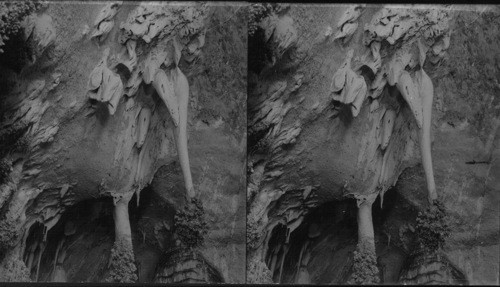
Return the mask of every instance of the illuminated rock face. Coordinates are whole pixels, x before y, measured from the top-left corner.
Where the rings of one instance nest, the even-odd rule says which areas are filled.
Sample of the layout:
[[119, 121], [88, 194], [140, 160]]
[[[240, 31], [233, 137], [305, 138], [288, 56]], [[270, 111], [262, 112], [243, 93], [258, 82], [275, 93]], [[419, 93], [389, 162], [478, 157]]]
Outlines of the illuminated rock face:
[[[302, 7], [291, 5], [287, 8], [271, 10], [269, 19], [290, 17], [298, 38], [280, 58], [266, 61], [255, 56], [254, 61], [260, 60], [249, 76], [249, 157], [248, 218], [249, 264], [259, 267], [259, 260], [271, 268], [273, 260], [265, 261], [274, 252], [269, 243], [278, 225], [290, 226], [296, 221], [296, 214], [305, 217], [323, 204], [354, 198], [375, 196], [377, 208], [384, 207], [387, 192], [394, 193], [393, 186], [415, 208], [422, 210], [432, 201], [439, 197], [454, 220], [464, 222], [488, 243], [488, 248], [479, 247], [477, 255], [465, 251], [467, 246], [478, 244], [458, 224], [454, 225], [445, 251], [461, 271], [482, 282], [485, 272], [473, 266], [486, 250], [498, 250], [498, 244], [485, 238], [499, 238], [493, 225], [499, 222], [480, 207], [487, 197], [494, 211], [499, 200], [493, 195], [496, 184], [487, 168], [497, 169], [492, 160], [497, 153], [493, 143], [497, 133], [496, 88], [486, 80], [479, 77], [480, 71], [498, 71], [494, 36], [500, 23], [492, 18], [499, 12], [491, 7], [484, 9], [489, 16], [479, 16], [481, 12], [451, 8], [421, 7], [414, 9], [392, 6]], [[319, 256], [329, 245], [324, 241], [315, 244], [319, 259], [306, 268], [313, 283], [343, 283], [339, 281], [314, 281], [329, 278], [328, 270], [344, 274], [334, 260]], [[291, 261], [284, 266], [294, 266], [294, 271], [285, 270], [282, 279], [288, 284], [290, 273], [299, 279], [306, 272], [299, 262]], [[484, 24], [492, 27], [485, 30], [475, 30], [464, 24], [476, 17]], [[467, 66], [476, 62], [491, 63], [475, 70], [475, 76], [466, 76]], [[498, 265], [495, 261], [489, 269], [488, 282], [494, 283]], [[364, 226], [359, 232], [370, 230], [369, 216], [361, 216]], [[260, 26], [266, 35], [272, 21], [263, 20]], [[375, 237], [388, 231], [373, 223]], [[475, 102], [473, 94], [492, 101], [488, 103]], [[468, 158], [484, 158], [484, 168]], [[482, 193], [471, 186], [486, 181]], [[413, 217], [408, 216], [397, 223], [395, 229], [402, 227], [402, 221], [407, 220], [409, 224]], [[267, 55], [276, 55], [275, 45], [270, 45]], [[488, 218], [486, 225], [477, 225], [483, 215]], [[260, 44], [257, 30], [250, 40]], [[288, 260], [299, 258], [298, 254], [288, 253]], [[279, 39], [272, 37], [261, 39], [273, 43]], [[387, 232], [393, 242], [399, 235]], [[297, 238], [304, 227], [299, 226], [295, 232]], [[459, 241], [465, 238], [471, 239], [465, 245]], [[342, 32], [353, 35], [344, 38]], [[397, 252], [389, 256], [400, 258]], [[320, 262], [330, 267], [320, 268]], [[345, 245], [342, 252], [353, 246]]]
[[[2, 142], [0, 158], [5, 159], [6, 181], [0, 184], [1, 226], [1, 242], [0, 261], [22, 257], [31, 246], [24, 246], [36, 221], [44, 225], [41, 240], [51, 246], [60, 231], [61, 220], [75, 205], [98, 199], [117, 205], [106, 205], [108, 218], [115, 218], [116, 232], [123, 235], [116, 238], [115, 257], [140, 262], [149, 254], [152, 242], [135, 238], [160, 238], [158, 255], [175, 245], [173, 218], [156, 216], [148, 222], [154, 226], [141, 233], [133, 210], [145, 208], [156, 215], [164, 211], [171, 216], [192, 198], [197, 197], [202, 203], [211, 232], [198, 250], [222, 275], [224, 282], [240, 283], [244, 281], [244, 224], [245, 145], [246, 71], [246, 26], [236, 8], [195, 3], [172, 5], [165, 3], [124, 3], [120, 2], [100, 4], [50, 4], [27, 24], [32, 34], [27, 34], [28, 45], [35, 47], [32, 63], [24, 68], [22, 78], [2, 65], [2, 81], [8, 89], [2, 89], [0, 130], [2, 138], [9, 139], [8, 146], [16, 145], [15, 151]], [[90, 238], [67, 239], [60, 248], [47, 247], [41, 258], [41, 267], [31, 269], [32, 273], [40, 270], [39, 280], [104, 281], [108, 275], [89, 271], [100, 264], [73, 260], [78, 251], [71, 249], [66, 251], [66, 260], [55, 268], [50, 260], [50, 271], [43, 265], [59, 251], [58, 257], [71, 244], [81, 244]], [[128, 275], [117, 269], [110, 281], [152, 281], [152, 273], [143, 265], [130, 268]], [[136, 207], [145, 195], [140, 193], [146, 189], [158, 197], [152, 206]], [[107, 252], [89, 252], [89, 260], [99, 261], [94, 254], [106, 254], [109, 259], [111, 246]], [[81, 224], [75, 233], [81, 236], [93, 228], [82, 229]], [[39, 258], [35, 249], [32, 261], [35, 267]], [[11, 254], [4, 254], [4, 250], [13, 247]], [[155, 234], [160, 228], [167, 235]], [[225, 238], [220, 243], [213, 238]], [[97, 211], [93, 217], [102, 218]], [[227, 21], [227, 15], [235, 16]]]

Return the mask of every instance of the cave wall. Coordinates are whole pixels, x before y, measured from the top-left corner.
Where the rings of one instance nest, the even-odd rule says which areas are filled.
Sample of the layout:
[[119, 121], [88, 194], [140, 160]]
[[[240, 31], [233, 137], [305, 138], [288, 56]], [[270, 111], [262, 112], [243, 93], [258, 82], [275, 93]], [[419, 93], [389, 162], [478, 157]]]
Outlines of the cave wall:
[[[446, 252], [452, 261], [465, 272], [470, 284], [498, 284], [499, 264], [499, 244], [499, 177], [500, 171], [499, 158], [500, 150], [498, 130], [499, 122], [499, 68], [500, 60], [498, 31], [500, 22], [497, 10], [471, 11], [464, 9], [458, 9], [453, 15], [451, 42], [446, 61], [432, 72], [432, 77], [435, 88], [435, 101], [433, 113], [433, 158], [437, 190], [443, 195], [443, 201], [452, 218], [452, 233], [445, 247]], [[416, 206], [422, 206], [424, 179], [418, 169], [414, 168], [404, 172], [397, 184], [399, 190]]]
[[[114, 6], [109, 3], [48, 3], [25, 23], [25, 43], [29, 47], [25, 68], [18, 72], [7, 65], [2, 65], [2, 130], [7, 138], [11, 130], [24, 132], [29, 146], [21, 152], [10, 152], [7, 156], [12, 167], [7, 181], [1, 185], [2, 244], [21, 251], [30, 226], [36, 222], [44, 224], [48, 231], [57, 223], [63, 213], [79, 202], [95, 198], [112, 198], [116, 200], [139, 193], [147, 186], [177, 209], [186, 203], [184, 183], [174, 136], [175, 123], [163, 101], [150, 85], [138, 85], [130, 78], [150, 65], [148, 54], [158, 46], [158, 31], [153, 35], [153, 25], [168, 24], [162, 36], [177, 35], [180, 60], [178, 66], [187, 77], [189, 85], [188, 120], [188, 147], [194, 185], [206, 211], [210, 232], [201, 251], [223, 276], [224, 282], [244, 282], [244, 208], [244, 177], [246, 153], [245, 125], [246, 95], [246, 18], [238, 5], [217, 5], [197, 3], [183, 5], [150, 3], [147, 9], [165, 8], [173, 21], [165, 23], [158, 20], [149, 28], [151, 39], [136, 38], [137, 47], [132, 54], [123, 41], [123, 32], [141, 11], [143, 3], [121, 2]], [[112, 71], [112, 82], [102, 82], [117, 94], [117, 102], [95, 100], [89, 91], [93, 74], [103, 61]], [[2, 261], [18, 255], [3, 254]], [[150, 123], [144, 125], [139, 120]]]
[[[208, 27], [206, 46], [203, 51], [203, 62], [199, 64], [197, 76], [190, 80], [194, 108], [196, 116], [192, 123], [189, 151], [192, 171], [196, 188], [202, 201], [209, 225], [209, 232], [201, 251], [206, 257], [219, 271], [227, 283], [244, 283], [245, 264], [242, 260], [245, 256], [245, 223], [246, 147], [246, 94], [247, 54], [246, 29], [244, 9], [239, 5], [228, 5], [216, 8]], [[179, 203], [178, 191], [183, 189], [182, 175], [178, 169], [175, 173], [167, 165], [159, 169], [152, 182], [152, 188], [156, 191], [168, 202]]]
[[[263, 36], [271, 44], [261, 69], [249, 70], [249, 168], [247, 238], [249, 243], [247, 256], [253, 280], [268, 272], [262, 263], [271, 232], [277, 224], [286, 224], [292, 233], [301, 223], [303, 216], [322, 203], [347, 197], [361, 199], [368, 194], [379, 194], [381, 198], [394, 185], [400, 194], [418, 210], [426, 209], [427, 202], [427, 186], [420, 155], [418, 115], [413, 113], [411, 103], [404, 99], [389, 78], [396, 73], [396, 62], [406, 57], [407, 68], [418, 66], [418, 47], [413, 41], [420, 36], [426, 39], [426, 59], [422, 68], [430, 76], [434, 90], [431, 128], [432, 152], [437, 193], [452, 218], [452, 233], [444, 250], [453, 263], [464, 271], [470, 284], [498, 284], [498, 179], [498, 138], [499, 94], [498, 7], [442, 6], [438, 8], [422, 6], [408, 7], [370, 5], [306, 6], [290, 5], [285, 8], [275, 10], [270, 19], [262, 22]], [[352, 68], [366, 83], [366, 98], [361, 102], [344, 103], [345, 99], [332, 92], [336, 73], [344, 66], [350, 56]], [[397, 111], [388, 145], [380, 144], [379, 130], [385, 130], [380, 109]], [[378, 60], [369, 44], [382, 37]], [[376, 75], [387, 75], [389, 91], [381, 91], [382, 82]], [[378, 34], [369, 34], [382, 14], [390, 17], [380, 21]], [[380, 161], [380, 154], [389, 159]]]

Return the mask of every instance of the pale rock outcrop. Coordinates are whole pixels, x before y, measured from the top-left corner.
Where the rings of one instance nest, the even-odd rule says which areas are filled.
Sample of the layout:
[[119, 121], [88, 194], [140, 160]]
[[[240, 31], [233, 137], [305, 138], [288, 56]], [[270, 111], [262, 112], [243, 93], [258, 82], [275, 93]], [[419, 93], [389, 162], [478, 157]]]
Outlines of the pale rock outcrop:
[[94, 30], [90, 36], [92, 38], [98, 38], [98, 41], [101, 42], [105, 40], [108, 34], [114, 26], [114, 18], [118, 11], [122, 3], [121, 0], [117, 2], [113, 2], [106, 5], [99, 13], [96, 18], [94, 22]]
[[36, 14], [28, 16], [23, 22], [24, 34], [24, 39], [30, 43], [28, 44], [32, 49], [31, 62], [35, 63], [38, 58], [41, 57], [45, 50], [55, 42], [56, 34], [56, 30], [54, 26], [53, 20], [51, 16], [47, 14], [42, 14], [40, 15]]
[[334, 37], [334, 39], [342, 39], [344, 44], [350, 40], [350, 38], [355, 32], [358, 27], [358, 23], [357, 21], [361, 14], [363, 9], [363, 5], [352, 5], [346, 9], [344, 13], [337, 24], [338, 31]]

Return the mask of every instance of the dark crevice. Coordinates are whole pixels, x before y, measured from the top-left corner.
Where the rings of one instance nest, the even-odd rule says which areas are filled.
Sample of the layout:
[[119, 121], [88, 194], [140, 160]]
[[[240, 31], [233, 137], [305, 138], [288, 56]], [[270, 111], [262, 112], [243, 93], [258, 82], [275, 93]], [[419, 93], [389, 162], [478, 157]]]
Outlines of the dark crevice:
[[258, 75], [262, 70], [271, 60], [272, 52], [265, 40], [265, 32], [262, 28], [258, 27], [254, 34], [249, 35], [248, 44], [248, 67], [249, 71], [254, 73]]
[[[111, 245], [113, 241], [114, 231], [114, 223], [112, 214], [113, 208], [113, 203], [111, 198], [93, 199], [83, 201], [67, 209], [58, 222], [52, 229], [48, 231], [45, 244], [45, 249], [41, 258], [38, 282], [51, 282], [54, 278], [54, 263], [66, 269], [66, 275], [75, 277], [70, 281], [77, 281], [86, 279], [76, 274], [72, 274], [71, 268], [75, 261], [68, 255], [75, 252], [76, 246], [84, 247], [88, 250], [93, 248], [105, 242]], [[29, 252], [31, 244], [40, 244], [42, 238], [37, 230], [31, 231], [27, 241], [25, 254]], [[34, 265], [31, 272], [32, 281], [36, 281], [36, 267]], [[84, 264], [88, 256], [81, 256], [80, 261]], [[97, 270], [99, 274], [103, 274], [104, 270]], [[30, 237], [36, 239], [30, 241]]]
[[[284, 253], [286, 242], [286, 226], [279, 223], [272, 231], [264, 261], [273, 274], [273, 281], [283, 283], [306, 283], [305, 278], [309, 278], [309, 283], [318, 284], [346, 284], [352, 270], [352, 253], [356, 247], [357, 241], [357, 208], [355, 199], [347, 199], [327, 202], [315, 208], [308, 213], [299, 227], [291, 233], [286, 256], [283, 265], [283, 269], [280, 282], [280, 271], [281, 259]], [[399, 273], [407, 256], [396, 244], [397, 239], [390, 242], [384, 226], [389, 222], [396, 212], [396, 207], [402, 200], [396, 189], [391, 189], [385, 194], [382, 208], [378, 197], [372, 206], [372, 212], [379, 267], [381, 274], [382, 282], [393, 284], [397, 283]]]
[[[33, 262], [29, 268], [31, 272], [31, 280], [41, 282], [52, 282], [61, 280], [60, 271], [56, 271], [54, 264], [57, 263], [57, 268], [64, 271], [67, 282], [102, 282], [107, 275], [110, 252], [114, 242], [114, 227], [113, 211], [114, 207], [112, 198], [105, 198], [85, 200], [67, 208], [55, 226], [47, 232], [45, 243], [43, 239], [44, 225], [36, 223], [31, 227], [26, 242], [26, 247], [23, 256], [25, 263], [27, 263], [31, 252], [35, 250]], [[141, 191], [138, 204], [136, 195], [133, 196], [129, 203], [129, 213], [136, 264], [139, 270], [140, 282], [152, 282], [155, 268], [162, 253], [166, 250], [176, 245], [171, 229], [173, 225], [174, 208], [148, 186]], [[39, 245], [45, 245], [41, 259], [38, 280], [36, 280], [37, 262]], [[56, 253], [58, 259], [56, 263]]]
[[269, 126], [264, 129], [259, 130], [255, 132], [251, 132], [248, 134], [247, 143], [248, 149], [251, 154], [257, 153], [261, 153], [265, 154], [268, 150], [269, 148], [269, 144], [266, 139], [265, 137], [269, 132], [273, 126]]
[[18, 74], [22, 71], [23, 67], [29, 63], [32, 52], [29, 46], [24, 39], [23, 31], [20, 30], [19, 32], [11, 35], [9, 35], [9, 40], [7, 40], [2, 48], [4, 52], [0, 54], [0, 66], [5, 67], [13, 71]]

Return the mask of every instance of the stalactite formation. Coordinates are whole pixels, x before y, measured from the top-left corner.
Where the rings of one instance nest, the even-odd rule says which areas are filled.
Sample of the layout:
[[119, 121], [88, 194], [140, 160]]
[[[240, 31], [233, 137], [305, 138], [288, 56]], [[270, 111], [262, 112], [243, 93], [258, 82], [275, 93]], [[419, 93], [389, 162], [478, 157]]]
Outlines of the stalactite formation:
[[[378, 98], [391, 87], [395, 87], [400, 92], [393, 95], [401, 94], [411, 110], [419, 130], [421, 156], [425, 172], [430, 203], [438, 198], [437, 197], [432, 167], [431, 144], [430, 140], [433, 102], [433, 85], [431, 80], [424, 70], [424, 65], [429, 44], [439, 35], [446, 35], [447, 25], [445, 12], [430, 15], [426, 12], [418, 12], [414, 15], [407, 10], [392, 10], [388, 8], [384, 8], [375, 14], [370, 23], [365, 26], [365, 44], [370, 47], [370, 56], [362, 56], [360, 65], [369, 67], [375, 76], [368, 90], [364, 79], [350, 68], [353, 56], [353, 50], [347, 51], [346, 60], [334, 74], [330, 85], [330, 89], [334, 100], [351, 106], [353, 117], [357, 117], [366, 98], [372, 97], [371, 113], [378, 110], [379, 103]], [[383, 157], [381, 174], [379, 183], [385, 185], [389, 175], [385, 172], [388, 168], [387, 163], [391, 153], [386, 150], [389, 145], [394, 128], [399, 109], [390, 108], [382, 114], [380, 126], [381, 133], [377, 137]], [[391, 46], [398, 40], [403, 40], [405, 44], [399, 49], [395, 51], [393, 56], [387, 61], [382, 62], [380, 52], [381, 42], [384, 38]], [[437, 55], [442, 56], [442, 50], [447, 44], [439, 48]], [[415, 46], [418, 50], [418, 55], [414, 55], [411, 51]], [[419, 69], [415, 71], [416, 64], [418, 58]], [[348, 10], [345, 15], [352, 15], [352, 11]], [[437, 47], [440, 42], [436, 42], [433, 47]], [[434, 24], [426, 26], [428, 22]]]
[[[126, 85], [126, 94], [130, 97], [134, 96], [142, 82], [152, 85], [166, 106], [175, 127], [175, 135], [177, 148], [185, 183], [187, 198], [191, 199], [195, 197], [195, 193], [191, 173], [187, 143], [187, 129], [189, 94], [189, 84], [186, 77], [179, 67], [183, 46], [181, 38], [194, 34], [199, 34], [195, 41], [190, 44], [188, 53], [197, 54], [204, 43], [203, 21], [204, 7], [186, 7], [191, 12], [176, 14], [171, 12], [177, 8], [155, 10], [152, 6], [140, 5], [137, 9], [133, 10], [126, 22], [120, 25], [122, 33], [120, 40], [127, 48], [129, 59], [124, 62], [131, 72], [132, 76]], [[137, 58], [136, 53], [137, 46], [136, 41], [140, 38], [148, 44], [155, 38], [159, 39], [157, 45], [150, 49], [144, 61], [136, 67]], [[179, 30], [174, 30], [174, 23], [188, 20], [185, 27]]]
[[358, 196], [357, 200], [358, 210], [358, 214], [357, 218], [358, 224], [358, 242], [361, 243], [366, 242], [368, 247], [375, 250], [374, 233], [372, 215], [372, 206], [377, 196], [376, 194], [365, 196]]
[[[357, 74], [350, 68], [353, 55], [353, 49], [348, 52], [345, 61], [333, 76], [330, 89], [333, 93], [333, 99], [344, 104], [352, 104], [352, 115], [356, 118], [368, 93], [372, 91], [373, 105], [379, 105], [376, 99], [387, 89], [386, 84], [396, 87], [409, 106], [419, 129], [421, 155], [427, 181], [429, 200], [431, 204], [437, 197], [432, 167], [431, 146], [430, 136], [431, 132], [431, 119], [433, 104], [433, 88], [432, 81], [423, 69], [427, 50], [420, 39], [417, 40], [419, 54], [415, 56], [410, 51], [410, 47], [415, 45], [415, 40], [408, 40], [412, 37], [418, 37], [423, 34], [415, 33], [410, 27], [421, 27], [417, 20], [393, 24], [389, 21], [397, 21], [406, 13], [400, 11], [394, 12], [389, 9], [381, 9], [379, 13], [372, 19], [372, 23], [365, 27], [368, 35], [365, 39], [370, 48], [372, 60], [368, 57], [363, 57], [364, 65], [368, 66], [376, 76], [368, 92], [364, 78]], [[389, 162], [392, 151], [389, 147], [391, 140], [391, 136], [395, 131], [395, 123], [400, 109], [386, 108], [386, 112], [381, 112], [379, 132], [376, 136], [383, 156], [379, 184], [385, 185], [389, 175], [387, 171], [394, 168]], [[371, 204], [375, 200], [376, 192], [369, 202], [358, 203], [358, 235], [359, 239], [358, 250], [370, 249], [369, 254], [375, 254], [373, 225], [371, 215]], [[386, 65], [380, 71], [380, 39], [386, 39], [392, 46], [400, 37], [409, 42], [409, 44], [396, 51], [394, 55]], [[406, 68], [416, 67], [414, 57], [419, 59], [420, 70], [412, 72]], [[359, 266], [363, 260], [355, 258], [355, 272], [362, 272]], [[366, 282], [358, 278], [353, 282], [362, 283], [374, 283], [368, 278]], [[444, 26], [439, 26], [430, 28], [443, 33]], [[384, 190], [380, 191], [382, 206]], [[371, 113], [379, 108], [371, 106]], [[394, 25], [394, 30], [387, 30], [390, 25]], [[376, 191], [376, 189], [368, 190], [368, 194]], [[376, 21], [382, 21], [382, 26]], [[373, 271], [374, 276], [379, 272]], [[372, 184], [372, 188], [377, 186]]]
[[299, 259], [297, 262], [297, 269], [295, 277], [295, 283], [298, 284], [311, 284], [311, 280], [310, 275], [307, 269], [307, 265], [309, 262], [310, 254], [308, 251], [309, 243], [309, 239], [302, 247], [300, 252]]
[[[175, 125], [175, 136], [177, 144], [177, 148], [185, 183], [186, 190], [188, 199], [194, 198], [195, 194], [189, 162], [189, 157], [187, 145], [187, 120], [189, 97], [189, 84], [186, 77], [178, 67], [180, 56], [180, 52], [177, 52], [175, 58], [175, 68], [165, 72], [160, 69], [150, 71], [150, 69], [155, 69], [150, 67], [146, 75], [154, 74], [154, 78], [151, 82], [169, 110], [172, 119]], [[152, 79], [152, 76], [146, 76], [145, 81]], [[174, 47], [178, 46], [173, 44]]]
[[372, 206], [378, 194], [372, 194], [367, 196], [361, 196], [357, 197], [358, 215], [357, 213], [358, 237], [358, 241], [354, 255], [354, 260], [353, 271], [351, 279], [351, 283], [358, 284], [372, 284], [377, 283], [380, 281], [376, 258], [375, 240], [375, 236], [372, 215]]
[[[424, 65], [428, 48], [423, 42], [433, 44], [438, 56], [443, 56], [441, 52], [445, 49], [439, 42], [434, 40], [441, 35], [447, 36], [448, 23], [446, 19], [446, 12], [440, 11], [433, 14], [424, 11], [420, 12], [416, 11], [414, 16], [409, 10], [394, 10], [386, 8], [381, 10], [375, 15], [370, 24], [365, 27], [368, 36], [364, 40], [372, 45], [378, 41], [385, 39], [392, 45], [400, 38], [409, 43], [396, 52], [389, 63], [387, 78], [387, 83], [392, 86], [396, 86], [410, 108], [419, 127], [421, 156], [425, 172], [430, 203], [437, 198], [432, 167], [431, 144], [430, 140], [434, 90], [432, 82], [424, 70]], [[416, 65], [416, 57], [421, 68], [414, 73], [406, 68], [413, 69]], [[412, 46], [418, 48], [418, 55], [414, 55], [409, 51]], [[378, 77], [376, 82], [381, 82]], [[431, 23], [428, 27], [427, 22]]]
[[422, 160], [426, 176], [429, 203], [432, 204], [437, 198], [436, 188], [435, 186], [433, 169], [431, 151], [431, 131], [432, 115], [434, 92], [433, 84], [430, 78], [423, 69], [425, 58], [424, 48], [419, 41], [420, 59], [420, 64], [421, 68], [417, 73], [417, 81], [419, 88], [420, 97], [422, 98], [423, 115], [423, 119], [420, 143]]
[[114, 203], [115, 207], [114, 208], [113, 216], [115, 224], [115, 240], [111, 254], [109, 265], [110, 269], [110, 273], [107, 279], [108, 282], [129, 283], [134, 283], [137, 279], [135, 260], [134, 256], [131, 230], [129, 216], [128, 205], [131, 198], [122, 197], [116, 199]]
[[[143, 83], [152, 86], [165, 104], [175, 127], [174, 135], [185, 183], [187, 202], [190, 207], [196, 195], [192, 179], [187, 144], [187, 129], [189, 94], [189, 84], [186, 77], [179, 67], [183, 46], [180, 42], [182, 38], [198, 33], [202, 28], [202, 8], [190, 7], [185, 8], [195, 14], [176, 14], [171, 12], [177, 8], [172, 7], [156, 9], [151, 6], [141, 4], [129, 14], [128, 20], [120, 25], [120, 41], [126, 48], [126, 55], [120, 56], [119, 62], [127, 68], [131, 76], [126, 83], [108, 67], [109, 48], [105, 48], [103, 57], [90, 76], [89, 82], [90, 98], [108, 104], [109, 113], [113, 115], [117, 109], [123, 94], [130, 98], [135, 96]], [[114, 278], [109, 280], [121, 282], [131, 282], [136, 281], [135, 268], [131, 241], [117, 236], [124, 232], [130, 234], [130, 226], [126, 212], [127, 205], [122, 198], [115, 202], [115, 221], [117, 237], [111, 259], [112, 270], [116, 269], [121, 264], [114, 261], [127, 261], [124, 265], [131, 267], [126, 270], [119, 269], [110, 275]], [[153, 111], [147, 107], [141, 107], [137, 115], [135, 134], [135, 146], [139, 151], [137, 172], [134, 179], [137, 183], [142, 184], [146, 173], [144, 169], [148, 131]], [[111, 3], [105, 6], [95, 21], [95, 31], [91, 37], [99, 37], [100, 42], [104, 40], [114, 24], [113, 18], [116, 14], [121, 3]], [[191, 44], [190, 53], [196, 53], [204, 43], [204, 33], [199, 34], [197, 45]], [[189, 21], [185, 24], [187, 30], [178, 30], [174, 29], [176, 21], [182, 24], [185, 20]], [[137, 49], [148, 49], [145, 59], [137, 56]], [[158, 39], [150, 49], [141, 43], [150, 43], [154, 39]], [[138, 203], [140, 189], [136, 192]], [[194, 203], [193, 207], [202, 206]]]
[[[275, 16], [272, 8], [253, 20], [261, 22], [250, 39], [260, 45], [260, 31], [269, 51], [260, 56], [277, 54], [273, 24], [280, 19], [291, 17], [298, 36], [295, 45], [287, 51], [288, 58], [278, 61], [268, 60], [262, 69], [253, 69], [249, 79], [249, 157], [248, 220], [249, 264], [258, 265], [252, 261], [258, 258], [273, 272], [275, 282], [307, 282], [308, 278], [318, 283], [332, 283], [332, 276], [327, 276], [329, 268], [337, 270], [338, 266], [304, 266], [299, 262], [305, 253], [304, 244], [295, 246], [302, 251], [288, 254], [293, 263], [285, 266], [281, 276], [279, 271], [286, 240], [277, 245], [270, 238], [277, 224], [288, 225], [287, 212], [300, 209], [306, 217], [321, 203], [341, 197], [362, 197], [373, 196], [370, 206], [360, 205], [358, 239], [366, 243], [359, 244], [355, 258], [357, 271], [345, 267], [334, 276], [337, 281], [353, 272], [361, 276], [354, 280], [357, 284], [384, 280], [399, 280], [384, 265], [377, 266], [377, 257], [386, 256], [386, 249], [375, 253], [374, 234], [385, 234], [387, 250], [399, 243], [397, 232], [389, 231], [391, 225], [377, 231], [379, 218], [371, 218], [372, 204], [378, 196], [376, 209], [385, 209], [393, 203], [383, 200], [400, 183], [403, 172], [414, 173], [423, 166], [423, 170], [412, 176], [419, 177], [418, 186], [412, 189], [412, 203], [421, 209], [421, 200], [427, 197], [430, 204], [436, 201], [438, 184], [434, 178], [433, 164], [440, 167], [440, 180], [451, 171], [443, 172], [443, 157], [433, 160], [430, 135], [437, 133], [441, 142], [436, 144], [443, 153], [443, 138], [458, 139], [458, 130], [468, 130], [465, 118], [461, 117], [460, 127], [444, 121], [444, 114], [455, 120], [450, 111], [461, 105], [451, 98], [448, 84], [456, 81], [441, 73], [453, 69], [445, 62], [451, 59], [446, 51], [453, 48], [454, 9], [422, 7], [418, 10], [392, 6], [372, 7], [352, 5], [340, 10], [329, 11], [293, 8], [281, 12]], [[451, 187], [440, 185], [448, 196], [447, 204], [450, 209]], [[294, 238], [294, 232], [303, 232], [299, 224], [298, 229], [289, 228], [288, 237]], [[420, 190], [422, 178], [427, 182], [427, 188]], [[363, 279], [362, 273], [369, 269], [371, 275]], [[447, 154], [457, 160], [458, 154]], [[361, 240], [367, 233], [370, 240]], [[320, 257], [321, 250], [313, 256]], [[293, 265], [293, 275], [288, 269]], [[461, 110], [461, 116], [469, 113]], [[304, 199], [299, 193], [304, 190]]]
[[189, 161], [189, 157], [187, 145], [187, 112], [189, 100], [189, 85], [186, 76], [181, 72], [179, 68], [176, 68], [177, 77], [176, 84], [174, 89], [175, 93], [178, 98], [179, 110], [179, 119], [180, 117], [179, 125], [175, 131], [175, 137], [176, 137], [178, 153], [181, 164], [181, 168], [184, 176], [185, 187], [187, 192], [187, 197], [191, 199], [195, 197], [195, 192], [194, 187], [192, 181], [191, 171]]

